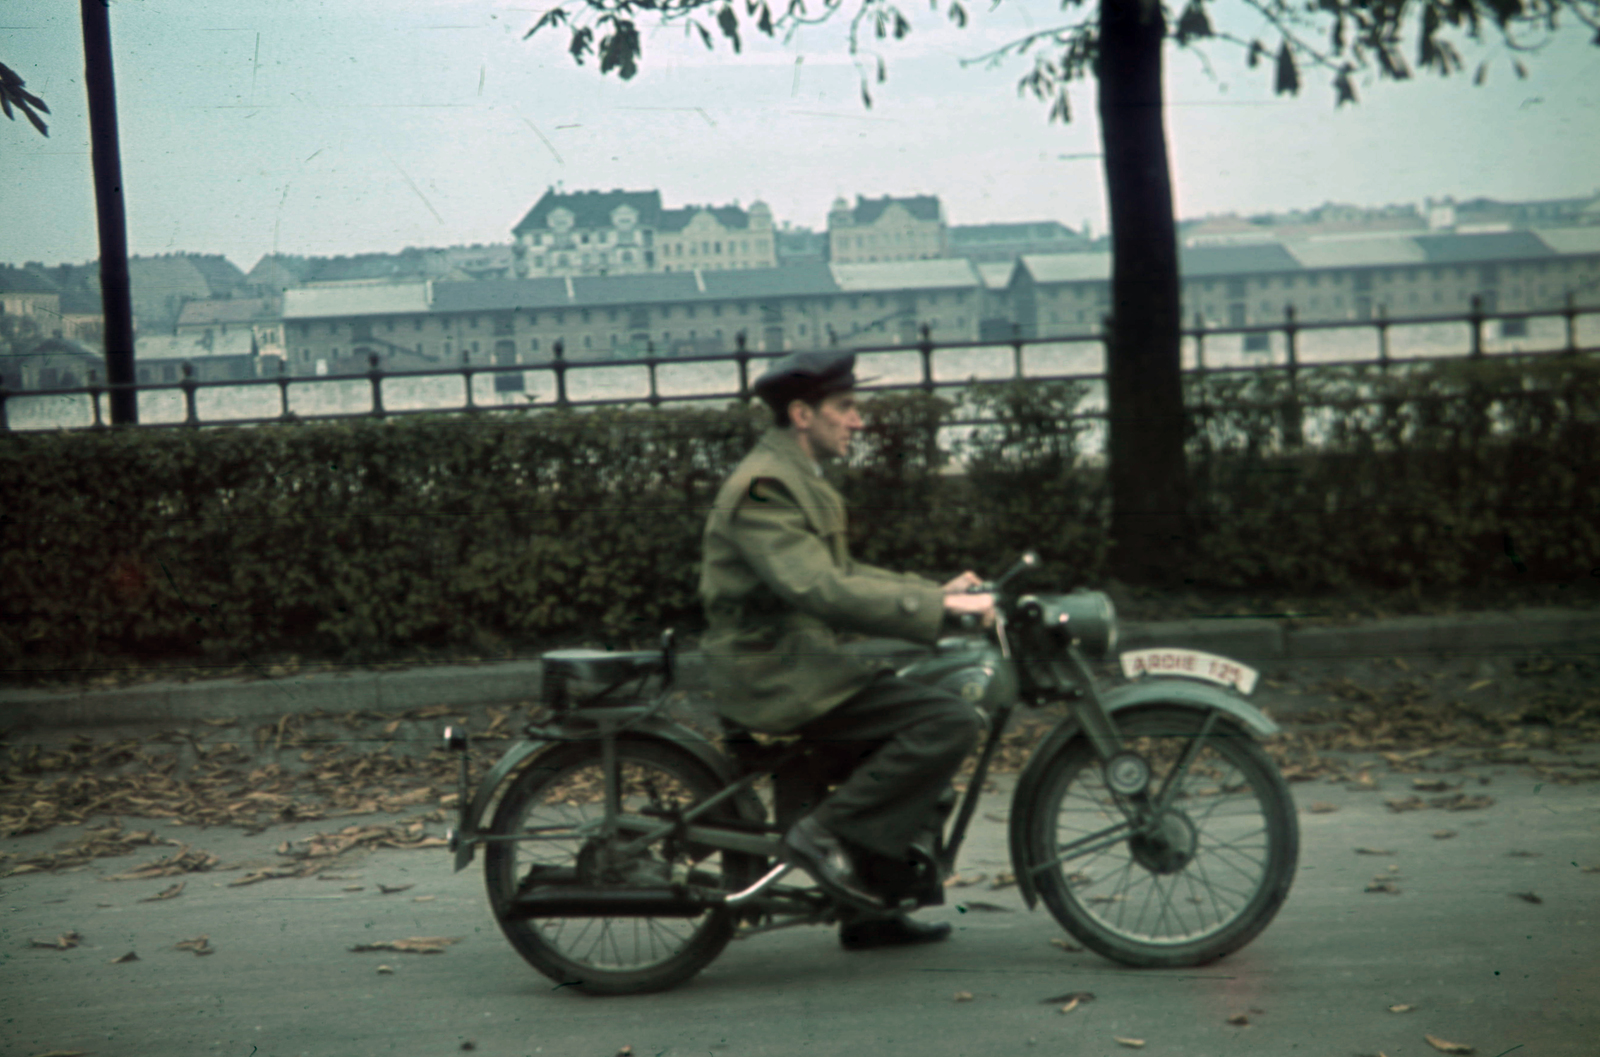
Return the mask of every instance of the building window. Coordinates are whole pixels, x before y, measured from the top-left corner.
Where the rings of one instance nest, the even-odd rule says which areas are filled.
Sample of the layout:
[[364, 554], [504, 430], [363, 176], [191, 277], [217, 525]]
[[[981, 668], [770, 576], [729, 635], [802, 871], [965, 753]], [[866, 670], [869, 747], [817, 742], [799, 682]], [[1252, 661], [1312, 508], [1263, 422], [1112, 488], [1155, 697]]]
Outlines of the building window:
[[530, 341], [530, 351], [535, 352], [539, 351], [539, 338], [532, 338]]
[[1270, 352], [1270, 336], [1266, 334], [1255, 333], [1244, 335], [1243, 350], [1247, 352]]

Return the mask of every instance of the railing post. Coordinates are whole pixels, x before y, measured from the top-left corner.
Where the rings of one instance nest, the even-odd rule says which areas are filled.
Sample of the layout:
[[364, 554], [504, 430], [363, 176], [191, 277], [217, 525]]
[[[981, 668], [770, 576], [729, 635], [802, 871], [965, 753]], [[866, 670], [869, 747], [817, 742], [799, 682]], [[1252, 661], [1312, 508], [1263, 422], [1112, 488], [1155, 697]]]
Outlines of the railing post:
[[1483, 308], [1483, 300], [1481, 294], [1475, 294], [1470, 298], [1471, 309], [1469, 315], [1469, 324], [1471, 328], [1471, 349], [1470, 356], [1475, 359], [1481, 358], [1483, 354], [1482, 341], [1482, 332], [1484, 319]]
[[463, 349], [462, 354], [464, 390], [465, 402], [463, 410], [469, 413], [476, 412], [478, 409], [475, 403], [473, 389], [473, 372], [470, 365], [470, 351]]
[[88, 380], [91, 391], [90, 395], [94, 417], [92, 428], [97, 429], [105, 428], [101, 413], [100, 399], [103, 389], [98, 383], [98, 371], [90, 369], [88, 373]]
[[1023, 347], [1021, 323], [1012, 322], [1012, 340], [1014, 380], [1020, 381], [1024, 379]]
[[921, 339], [919, 346], [922, 362], [922, 387], [924, 391], [931, 394], [935, 388], [931, 365], [933, 346], [931, 338], [931, 328], [929, 324], [923, 323], [920, 328]]
[[379, 356], [374, 353], [369, 353], [369, 370], [368, 375], [370, 382], [372, 394], [372, 416], [381, 419], [386, 415], [383, 403], [381, 385], [383, 374], [379, 366]]
[[279, 361], [278, 368], [278, 376], [276, 383], [280, 391], [280, 419], [286, 421], [294, 417], [290, 414], [287, 394], [289, 385], [288, 366], [288, 360], [286, 356]]
[[569, 407], [566, 383], [566, 374], [567, 366], [564, 356], [564, 343], [558, 339], [553, 342], [552, 351], [553, 355], [552, 368], [555, 374], [557, 391], [557, 406], [564, 409]]
[[1194, 375], [1194, 391], [1198, 396], [1196, 415], [1200, 428], [1196, 431], [1199, 435], [1202, 446], [1209, 449], [1209, 418], [1210, 412], [1206, 382], [1206, 370], [1204, 357], [1205, 321], [1203, 313], [1195, 312], [1196, 361]]
[[1568, 290], [1565, 297], [1565, 308], [1563, 314], [1565, 318], [1567, 343], [1565, 353], [1570, 355], [1574, 355], [1579, 351], [1576, 339], [1576, 323], [1577, 313], [1575, 297], [1575, 291]]
[[184, 425], [200, 425], [200, 414], [195, 407], [195, 365], [186, 360], [184, 364], [184, 381], [178, 382], [178, 388], [184, 390]]
[[646, 362], [649, 385], [649, 392], [648, 403], [653, 408], [658, 408], [660, 404], [660, 399], [657, 387], [657, 364], [658, 360], [655, 354], [652, 340], [647, 339], [646, 350]]
[[0, 382], [0, 431], [8, 431], [10, 430], [7, 412], [7, 401], [12, 392], [8, 388], [1, 379]]
[[1377, 318], [1374, 325], [1378, 332], [1379, 352], [1378, 357], [1382, 374], [1387, 377], [1390, 364], [1388, 331], [1389, 327], [1386, 304], [1380, 303], [1377, 307]]
[[749, 366], [750, 354], [747, 349], [747, 336], [745, 330], [740, 330], [735, 335], [736, 352], [735, 357], [738, 366], [739, 382], [739, 398], [741, 402], [747, 402], [751, 395], [749, 381]]
[[1282, 406], [1281, 419], [1283, 442], [1286, 447], [1299, 448], [1303, 443], [1303, 432], [1301, 410], [1298, 403], [1297, 378], [1298, 370], [1296, 313], [1293, 304], [1288, 304], [1285, 309], [1286, 365], [1288, 384], [1288, 393]]

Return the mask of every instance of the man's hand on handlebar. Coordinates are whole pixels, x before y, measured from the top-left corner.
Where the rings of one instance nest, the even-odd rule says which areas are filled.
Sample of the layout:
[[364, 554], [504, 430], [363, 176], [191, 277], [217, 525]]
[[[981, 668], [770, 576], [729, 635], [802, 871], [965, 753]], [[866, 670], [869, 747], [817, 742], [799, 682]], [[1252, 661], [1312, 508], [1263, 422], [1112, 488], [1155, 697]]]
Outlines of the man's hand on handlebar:
[[946, 595], [969, 592], [972, 588], [980, 586], [983, 582], [975, 573], [969, 570], [954, 579], [943, 585], [942, 590]]
[[971, 619], [976, 619], [984, 627], [994, 626], [996, 618], [995, 597], [991, 594], [971, 594], [958, 592], [944, 594], [944, 611], [951, 617], [966, 623]]

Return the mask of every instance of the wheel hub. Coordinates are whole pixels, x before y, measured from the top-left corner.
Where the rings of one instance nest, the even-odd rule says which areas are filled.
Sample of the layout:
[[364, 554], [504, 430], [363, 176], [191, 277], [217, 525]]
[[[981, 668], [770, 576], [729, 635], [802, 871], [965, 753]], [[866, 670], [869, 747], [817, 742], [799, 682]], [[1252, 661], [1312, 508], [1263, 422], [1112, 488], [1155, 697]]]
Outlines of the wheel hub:
[[1168, 875], [1182, 870], [1193, 858], [1198, 842], [1194, 825], [1183, 812], [1168, 808], [1145, 831], [1129, 839], [1129, 846], [1133, 857], [1145, 868], [1157, 874]]

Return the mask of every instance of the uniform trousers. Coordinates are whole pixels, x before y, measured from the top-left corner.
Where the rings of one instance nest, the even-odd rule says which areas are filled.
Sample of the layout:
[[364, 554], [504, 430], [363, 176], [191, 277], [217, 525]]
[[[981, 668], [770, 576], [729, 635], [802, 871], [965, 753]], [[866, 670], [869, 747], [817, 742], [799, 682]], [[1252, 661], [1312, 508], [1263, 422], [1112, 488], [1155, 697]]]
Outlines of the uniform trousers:
[[833, 834], [863, 849], [893, 859], [903, 858], [915, 838], [927, 828], [948, 792], [952, 778], [986, 727], [978, 708], [947, 691], [886, 673], [832, 710], [796, 729], [806, 742], [818, 743], [848, 776], [814, 809], [814, 818]]

